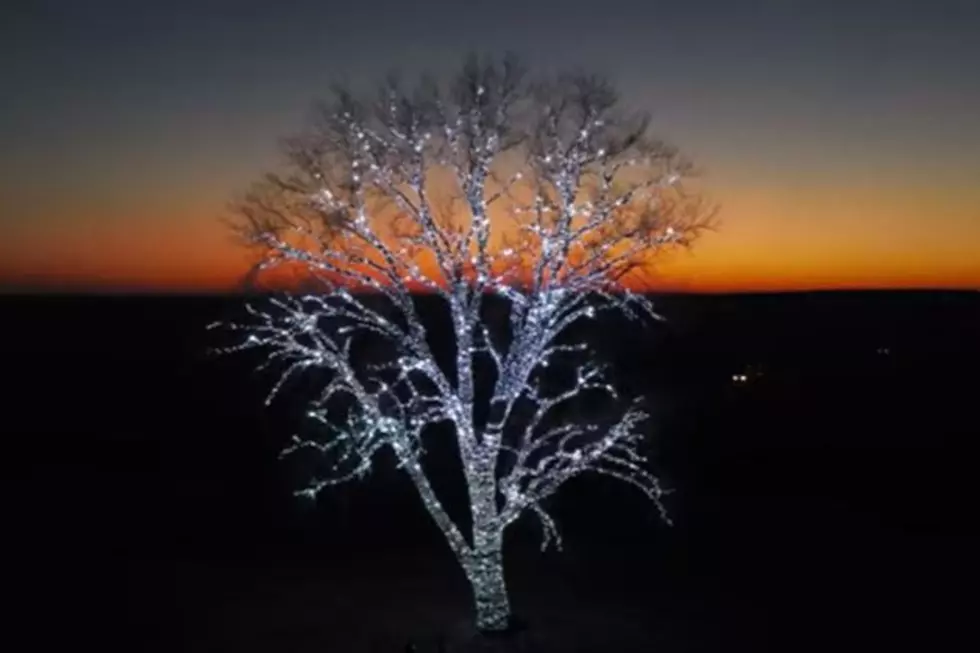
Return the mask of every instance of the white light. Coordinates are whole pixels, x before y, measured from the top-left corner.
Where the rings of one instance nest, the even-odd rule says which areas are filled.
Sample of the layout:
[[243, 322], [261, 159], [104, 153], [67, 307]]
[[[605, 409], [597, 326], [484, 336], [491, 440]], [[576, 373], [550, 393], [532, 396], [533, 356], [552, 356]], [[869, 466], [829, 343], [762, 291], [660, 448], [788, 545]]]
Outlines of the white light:
[[[333, 187], [316, 172], [307, 172], [313, 199], [345, 216], [327, 247], [305, 248], [271, 228], [261, 234], [270, 268], [280, 263], [307, 265], [336, 284], [324, 292], [269, 300], [260, 308], [248, 307], [254, 322], [232, 327], [246, 338], [236, 349], [263, 347], [269, 362], [284, 364], [267, 400], [271, 400], [295, 374], [316, 366], [322, 394], [303, 408], [318, 432], [292, 440], [283, 456], [302, 449], [324, 454], [329, 469], [297, 494], [315, 498], [323, 489], [367, 475], [378, 453], [395, 456], [461, 564], [473, 592], [478, 628], [500, 631], [511, 621], [502, 551], [505, 528], [525, 513], [541, 519], [545, 543], [562, 541], [543, 501], [571, 478], [587, 472], [612, 476], [641, 490], [667, 520], [659, 481], [641, 462], [639, 447], [647, 414], [636, 405], [625, 407], [616, 419], [596, 425], [573, 419], [561, 425], [567, 403], [602, 393], [616, 400], [616, 388], [591, 364], [589, 350], [566, 343], [570, 326], [611, 308], [657, 317], [648, 299], [629, 290], [614, 270], [568, 264], [595, 253], [601, 261], [613, 261], [625, 250], [635, 247], [637, 260], [663, 246], [664, 234], [654, 232], [644, 239], [607, 230], [602, 211], [625, 203], [623, 196], [604, 197], [575, 169], [608, 153], [592, 141], [603, 140], [614, 153], [624, 151], [616, 136], [589, 139], [589, 129], [567, 133], [538, 152], [532, 181], [551, 185], [531, 198], [514, 198], [514, 223], [496, 215], [490, 197], [508, 190], [494, 187], [496, 156], [510, 129], [482, 119], [479, 108], [457, 104], [438, 110], [439, 139], [475, 165], [443, 168], [457, 179], [446, 187], [468, 189], [457, 197], [471, 224], [448, 227], [428, 219], [442, 209], [441, 197], [431, 197], [418, 185], [434, 162], [418, 155], [430, 134], [405, 147], [416, 134], [387, 114], [371, 118], [385, 129], [361, 123], [360, 112], [343, 112], [340, 130], [350, 131], [327, 146], [343, 150], [322, 152], [320, 143], [310, 143], [310, 160], [344, 162], [356, 188]], [[434, 423], [453, 429], [469, 497], [470, 532], [465, 534], [447, 513], [425, 475], [423, 436]], [[416, 314], [411, 293], [418, 288], [440, 296], [449, 313], [456, 359], [447, 363], [432, 354], [428, 325]], [[405, 210], [413, 229], [395, 233], [389, 219], [377, 219], [367, 198], [387, 199], [404, 208], [408, 191], [421, 210]], [[354, 354], [363, 335], [387, 340], [399, 354], [367, 367]], [[481, 322], [481, 293], [490, 288], [510, 313], [499, 331]], [[494, 106], [512, 93], [491, 76], [474, 90]], [[472, 415], [490, 413], [489, 396], [504, 407], [502, 422], [479, 426]], [[494, 367], [493, 388], [473, 388], [474, 370], [485, 363]], [[316, 241], [322, 234], [301, 227], [290, 234]], [[470, 138], [473, 120], [480, 120], [481, 138]], [[650, 170], [649, 186], [658, 186], [660, 178]], [[640, 144], [631, 148], [646, 160], [647, 153]], [[439, 439], [424, 439], [427, 446], [443, 446]], [[562, 201], [553, 199], [558, 189], [568, 193]], [[363, 152], [384, 153], [373, 162]], [[510, 467], [496, 464], [504, 457], [512, 458]], [[563, 378], [572, 388], [552, 387]], [[353, 412], [334, 411], [335, 401]], [[731, 380], [744, 383], [746, 374], [735, 374]], [[327, 441], [314, 440], [330, 427]], [[590, 119], [608, 108], [597, 105]], [[309, 223], [305, 215], [290, 225]]]

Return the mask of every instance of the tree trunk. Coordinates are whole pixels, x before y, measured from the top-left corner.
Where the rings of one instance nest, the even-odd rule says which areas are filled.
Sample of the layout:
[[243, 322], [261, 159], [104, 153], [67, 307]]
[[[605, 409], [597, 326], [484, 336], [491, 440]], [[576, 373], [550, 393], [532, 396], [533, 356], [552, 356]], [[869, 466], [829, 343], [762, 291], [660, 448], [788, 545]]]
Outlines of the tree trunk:
[[506, 630], [511, 624], [511, 611], [504, 577], [502, 547], [502, 533], [490, 533], [477, 531], [474, 536], [476, 546], [463, 564], [472, 588], [475, 604], [477, 629], [486, 632], [498, 632]]

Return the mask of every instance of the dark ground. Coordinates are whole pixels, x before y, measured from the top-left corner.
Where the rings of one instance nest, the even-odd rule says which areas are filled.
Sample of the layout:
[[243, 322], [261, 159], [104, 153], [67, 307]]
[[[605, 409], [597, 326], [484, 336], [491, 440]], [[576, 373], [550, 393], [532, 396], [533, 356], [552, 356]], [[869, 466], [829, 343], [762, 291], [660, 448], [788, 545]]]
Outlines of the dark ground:
[[[507, 540], [508, 576], [516, 609], [531, 620], [530, 636], [560, 651], [686, 651], [965, 650], [976, 620], [979, 528], [975, 497], [980, 375], [980, 293], [851, 293], [756, 297], [672, 297], [660, 305], [670, 324], [647, 332], [608, 326], [600, 345], [632, 387], [650, 395], [658, 408], [658, 469], [678, 491], [669, 499], [676, 526], [668, 529], [630, 488], [586, 481], [570, 486], [554, 508], [567, 543], [564, 553], [539, 554], [537, 525], [519, 523]], [[4, 516], [5, 588], [13, 598], [14, 650], [48, 650], [55, 641], [74, 650], [193, 651], [402, 651], [410, 637], [433, 652], [438, 635], [458, 640], [471, 610], [465, 581], [407, 485], [383, 468], [367, 483], [343, 488], [313, 508], [288, 497], [299, 480], [275, 455], [290, 430], [288, 406], [262, 409], [268, 379], [251, 374], [243, 360], [209, 358], [206, 347], [224, 342], [203, 326], [215, 318], [234, 316], [237, 303], [205, 298], [10, 298], [1, 300], [6, 492]], [[731, 382], [749, 363], [763, 366], [744, 386]]]

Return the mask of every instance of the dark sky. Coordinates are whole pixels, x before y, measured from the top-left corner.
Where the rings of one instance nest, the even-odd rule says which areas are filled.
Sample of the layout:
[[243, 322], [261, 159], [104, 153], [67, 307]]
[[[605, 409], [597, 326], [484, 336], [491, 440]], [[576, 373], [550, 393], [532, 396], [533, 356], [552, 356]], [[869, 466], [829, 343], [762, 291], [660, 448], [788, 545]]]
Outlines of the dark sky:
[[708, 171], [706, 182], [723, 208], [724, 228], [671, 270], [680, 285], [767, 287], [910, 285], [980, 286], [980, 0], [768, 0], [473, 2], [178, 0], [155, 2], [112, 0], [14, 2], [0, 16], [4, 99], [0, 106], [0, 256], [0, 276], [9, 282], [178, 286], [226, 282], [238, 259], [214, 223], [228, 197], [276, 161], [276, 139], [298, 128], [306, 108], [337, 78], [370, 85], [392, 67], [410, 73], [451, 68], [469, 49], [492, 54], [514, 49], [537, 68], [581, 66], [608, 73], [619, 83], [627, 100], [652, 111], [656, 129], [695, 157]]

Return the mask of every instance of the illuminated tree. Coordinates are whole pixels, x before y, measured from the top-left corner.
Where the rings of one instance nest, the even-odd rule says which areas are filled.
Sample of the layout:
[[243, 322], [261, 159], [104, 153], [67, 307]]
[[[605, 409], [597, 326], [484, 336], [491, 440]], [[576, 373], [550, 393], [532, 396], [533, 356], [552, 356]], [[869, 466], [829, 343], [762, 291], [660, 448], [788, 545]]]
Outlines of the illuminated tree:
[[[613, 86], [599, 77], [569, 73], [533, 83], [513, 57], [484, 63], [473, 56], [445, 86], [424, 78], [410, 93], [391, 77], [374, 101], [362, 101], [340, 88], [330, 104], [318, 106], [308, 131], [285, 142], [290, 174], [266, 176], [238, 204], [238, 231], [261, 252], [253, 278], [273, 278], [284, 295], [247, 306], [251, 321], [230, 325], [243, 339], [225, 351], [260, 349], [283, 370], [269, 401], [288, 379], [304, 371], [323, 381], [322, 391], [308, 406], [309, 429], [283, 452], [313, 450], [329, 461], [329, 470], [298, 492], [314, 498], [324, 488], [365, 475], [380, 452], [389, 450], [412, 482], [472, 584], [478, 629], [492, 632], [508, 628], [510, 612], [501, 551], [506, 527], [527, 512], [539, 518], [543, 529], [542, 548], [562, 542], [542, 503], [573, 477], [588, 472], [617, 478], [641, 490], [667, 518], [661, 500], [664, 490], [637, 451], [646, 414], [637, 402], [622, 402], [583, 342], [568, 338], [570, 327], [606, 311], [621, 311], [631, 318], [658, 317], [648, 299], [634, 291], [660, 251], [687, 244], [710, 218], [698, 196], [684, 191], [680, 182], [693, 171], [674, 149], [647, 135], [647, 118], [621, 113]], [[453, 520], [433, 490], [422, 463], [427, 449], [448, 446], [453, 433], [469, 496], [469, 529]], [[440, 362], [415, 298], [420, 292], [439, 298], [451, 319], [454, 356]], [[616, 419], [562, 423], [558, 418], [567, 403], [587, 397], [617, 407]], [[362, 362], [356, 352], [368, 340], [390, 355], [378, 362]], [[490, 302], [506, 305], [506, 319], [495, 324], [485, 316]]]

